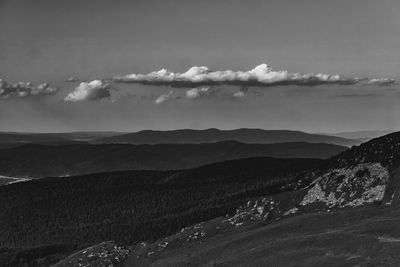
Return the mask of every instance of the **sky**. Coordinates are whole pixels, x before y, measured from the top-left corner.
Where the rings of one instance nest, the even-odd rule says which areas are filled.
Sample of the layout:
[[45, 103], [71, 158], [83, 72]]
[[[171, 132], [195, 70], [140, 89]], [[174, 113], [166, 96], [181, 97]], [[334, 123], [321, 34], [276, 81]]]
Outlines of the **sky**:
[[398, 79], [400, 75], [400, 24], [400, 2], [395, 0], [276, 0], [250, 1], [227, 0], [202, 1], [182, 0], [159, 1], [59, 0], [0, 0], [0, 77], [4, 82], [0, 91], [0, 131], [60, 132], [65, 131], [136, 131], [145, 129], [212, 128], [228, 129], [237, 128], [290, 129], [311, 132], [338, 132], [343, 131], [400, 129], [398, 102], [400, 98]]

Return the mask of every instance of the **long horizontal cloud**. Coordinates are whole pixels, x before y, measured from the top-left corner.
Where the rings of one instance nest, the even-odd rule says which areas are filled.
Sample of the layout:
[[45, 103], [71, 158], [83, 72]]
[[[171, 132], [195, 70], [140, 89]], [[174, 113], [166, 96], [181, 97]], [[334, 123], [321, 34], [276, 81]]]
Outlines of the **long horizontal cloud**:
[[90, 82], [81, 82], [78, 87], [75, 88], [74, 91], [67, 95], [64, 99], [64, 101], [69, 102], [92, 101], [99, 100], [105, 98], [110, 98], [111, 96], [110, 92], [111, 86], [108, 82], [103, 81], [99, 80], [94, 80]]
[[42, 96], [53, 95], [57, 93], [58, 89], [50, 86], [48, 83], [43, 83], [36, 86], [29, 82], [8, 82], [4, 80], [0, 79], [0, 98], [23, 98], [33, 96]]
[[184, 73], [176, 73], [163, 69], [145, 74], [131, 74], [113, 77], [115, 82], [128, 83], [136, 83], [150, 85], [193, 88], [203, 86], [228, 85], [247, 86], [245, 87], [256, 86], [264, 87], [269, 86], [282, 86], [286, 85], [313, 86], [326, 84], [347, 85], [352, 85], [369, 80], [365, 78], [355, 78], [343, 77], [339, 75], [322, 74], [320, 73], [316, 74], [312, 73], [307, 74], [295, 73], [290, 73], [286, 70], [282, 71], [275, 71], [266, 64], [261, 64], [248, 71], [234, 71], [230, 70], [218, 71], [212, 71], [206, 66], [196, 67], [192, 67]]

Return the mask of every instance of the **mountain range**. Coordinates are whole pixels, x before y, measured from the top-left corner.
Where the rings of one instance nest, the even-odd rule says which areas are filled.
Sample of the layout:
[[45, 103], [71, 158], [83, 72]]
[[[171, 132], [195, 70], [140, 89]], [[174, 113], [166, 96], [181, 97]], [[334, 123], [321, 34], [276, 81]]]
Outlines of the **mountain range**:
[[315, 134], [312, 134], [299, 131], [278, 130], [249, 129], [245, 128], [232, 130], [221, 130], [213, 128], [202, 130], [183, 129], [181, 130], [161, 131], [147, 130], [102, 138], [92, 141], [95, 143], [113, 143], [136, 144], [187, 144], [210, 143], [225, 141], [236, 141], [244, 143], [271, 144], [273, 143], [294, 142], [325, 143], [349, 146], [359, 144], [359, 141], [335, 136]]
[[81, 143], [104, 144], [187, 144], [212, 143], [226, 141], [235, 141], [245, 143], [268, 144], [276, 143], [293, 142], [323, 143], [350, 146], [360, 143], [359, 138], [348, 138], [325, 134], [312, 134], [299, 131], [283, 130], [275, 130], [249, 129], [245, 128], [232, 130], [222, 130], [211, 128], [212, 129], [199, 130], [187, 129], [166, 131], [146, 130], [130, 133], [106, 131], [100, 132], [82, 132], [36, 133], [0, 132], [0, 148], [14, 147], [19, 145], [28, 144], [42, 144], [55, 145]]

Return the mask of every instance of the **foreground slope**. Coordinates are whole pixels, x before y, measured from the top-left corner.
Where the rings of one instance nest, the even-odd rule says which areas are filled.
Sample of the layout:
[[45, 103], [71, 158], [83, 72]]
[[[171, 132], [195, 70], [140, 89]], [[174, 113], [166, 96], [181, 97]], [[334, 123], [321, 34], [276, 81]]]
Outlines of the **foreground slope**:
[[259, 223], [222, 231], [215, 227], [221, 227], [221, 223], [217, 219], [195, 226], [191, 229], [187, 229], [188, 235], [181, 233], [166, 238], [153, 243], [142, 243], [134, 247], [124, 266], [271, 266], [400, 266], [400, 257], [398, 253], [400, 246], [400, 212], [398, 208], [375, 206], [369, 206], [330, 212], [310, 213], [272, 222], [266, 225]]
[[292, 143], [266, 144], [247, 144], [229, 141], [216, 143], [204, 144], [171, 144], [149, 145], [126, 145], [120, 144], [98, 145], [91, 145], [87, 144], [51, 146], [32, 144], [9, 149], [0, 149], [0, 175], [9, 176], [27, 176], [34, 177], [79, 175], [90, 173], [130, 170], [156, 170], [185, 169], [222, 161], [252, 157], [303, 158], [326, 158], [344, 151], [346, 147], [328, 144]]

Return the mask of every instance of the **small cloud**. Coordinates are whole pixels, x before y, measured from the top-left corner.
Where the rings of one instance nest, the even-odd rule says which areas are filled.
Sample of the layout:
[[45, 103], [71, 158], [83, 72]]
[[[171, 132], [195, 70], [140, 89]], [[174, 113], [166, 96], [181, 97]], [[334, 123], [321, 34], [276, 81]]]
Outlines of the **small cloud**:
[[246, 87], [242, 87], [239, 89], [240, 90], [236, 92], [232, 95], [235, 97], [241, 98], [247, 96], [249, 93], [249, 89]]
[[64, 99], [64, 101], [69, 102], [92, 101], [99, 100], [105, 98], [110, 98], [111, 94], [110, 93], [111, 85], [107, 82], [106, 82], [99, 80], [94, 80], [90, 82], [81, 82], [78, 87], [75, 88], [74, 91], [67, 95]]
[[266, 64], [261, 64], [250, 70], [246, 71], [234, 71], [230, 70], [214, 71], [205, 66], [196, 66], [189, 68], [186, 72], [180, 73], [176, 73], [163, 69], [145, 74], [130, 74], [122, 76], [115, 76], [113, 81], [127, 83], [136, 83], [148, 85], [152, 85], [191, 88], [204, 86], [229, 85], [249, 87], [254, 86], [262, 87], [275, 86], [295, 85], [302, 86], [312, 86], [328, 84], [345, 85], [353, 85], [364, 81], [364, 78], [343, 77], [339, 75], [324, 74], [318, 73], [317, 74], [311, 73], [307, 74], [295, 73], [290, 73], [286, 70], [280, 71], [276, 71]]
[[212, 87], [202, 87], [200, 88], [194, 88], [187, 90], [185, 94], [186, 98], [193, 99], [194, 99], [210, 95], [213, 91], [211, 88]]
[[35, 86], [30, 82], [8, 82], [4, 80], [0, 79], [0, 97], [3, 98], [14, 98], [12, 97], [21, 98], [39, 96], [44, 96], [53, 95], [57, 93], [58, 89], [50, 86], [48, 83], [44, 83], [37, 85], [39, 86]]
[[64, 81], [67, 82], [78, 82], [80, 79], [77, 77], [72, 76], [68, 78]]
[[31, 90], [31, 95], [53, 95], [59, 90], [50, 86], [48, 83], [43, 83], [37, 86], [38, 87], [33, 87]]
[[370, 79], [367, 83], [369, 85], [388, 86], [395, 84], [397, 82], [393, 79], [387, 78], [372, 78], [374, 79]]
[[168, 92], [168, 93], [160, 95], [155, 101], [156, 104], [160, 104], [170, 99], [174, 93], [174, 91], [172, 90]]

